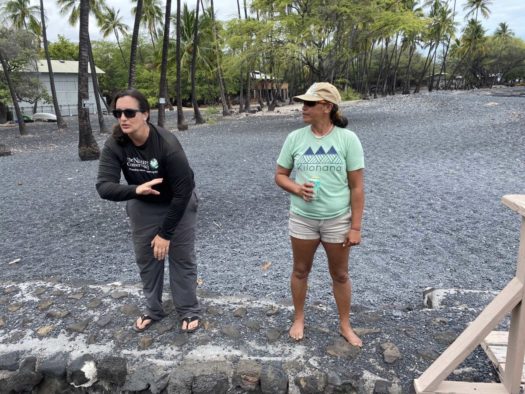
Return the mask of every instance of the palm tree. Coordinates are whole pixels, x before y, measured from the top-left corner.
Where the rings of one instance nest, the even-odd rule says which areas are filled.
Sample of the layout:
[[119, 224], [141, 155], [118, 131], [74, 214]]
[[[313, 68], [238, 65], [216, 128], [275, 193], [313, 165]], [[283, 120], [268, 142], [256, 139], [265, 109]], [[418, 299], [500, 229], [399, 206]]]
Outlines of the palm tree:
[[[162, 23], [163, 17], [162, 6], [160, 0], [143, 0], [141, 21], [148, 31], [154, 49], [155, 51], [155, 43], [158, 39], [158, 28]], [[132, 7], [131, 11], [134, 15], [136, 12], [136, 7]], [[137, 0], [133, 0], [133, 2], [137, 2]]]
[[54, 77], [51, 61], [49, 53], [47, 37], [45, 21], [44, 3], [43, 0], [40, 0], [41, 26], [43, 42], [48, 69], [49, 78], [51, 91], [55, 114], [57, 118], [57, 125], [59, 129], [66, 129], [67, 125], [64, 120], [61, 114], [56, 92]]
[[490, 15], [490, 9], [487, 7], [492, 4], [492, 0], [467, 0], [463, 10], [469, 10], [465, 16], [465, 19], [467, 19], [473, 14], [475, 14], [474, 20], [477, 21], [478, 19], [478, 15], [479, 11], [485, 19]]
[[[102, 109], [100, 102], [100, 88], [98, 82], [97, 72], [92, 49], [91, 41], [88, 34], [88, 49], [90, 69], [92, 77], [92, 81], [95, 98], [95, 102], [97, 107], [97, 114], [99, 125], [99, 133], [107, 133], [109, 132], [106, 126]], [[104, 100], [105, 107], [109, 112], [109, 109], [107, 105]]]
[[137, 4], [135, 8], [135, 18], [132, 36], [130, 52], [130, 57], [128, 79], [128, 88], [132, 88], [135, 84], [136, 72], [136, 55], [140, 25], [141, 18], [142, 14], [143, 0], [136, 0]]
[[228, 108], [226, 100], [225, 87], [222, 72], [220, 57], [218, 38], [214, 9], [214, 1], [210, 0], [212, 24], [213, 38], [215, 45], [215, 52], [217, 63], [217, 73], [221, 98], [221, 102], [223, 110], [222, 115], [227, 116], [231, 114]]
[[160, 75], [159, 92], [158, 124], [163, 128], [165, 120], [165, 101], [168, 99], [165, 94], [167, 91], [166, 87], [167, 83], [166, 79], [168, 55], [169, 35], [170, 26], [171, 22], [171, 0], [166, 0], [166, 5], [163, 38], [162, 55]]
[[[99, 87], [97, 74], [92, 52], [91, 47], [91, 43], [88, 31], [87, 36], [88, 42], [87, 47], [90, 65], [93, 86], [98, 118], [100, 133], [107, 133], [108, 131], [107, 127], [106, 127], [100, 100], [101, 95]], [[68, 21], [72, 26], [76, 25], [79, 20], [80, 14], [80, 7], [79, 0], [57, 0], [57, 3], [60, 7], [60, 15], [68, 15]], [[98, 23], [100, 24], [102, 19], [102, 12], [101, 10], [105, 8], [105, 4], [104, 0], [88, 0], [90, 13], [92, 12], [96, 18]], [[107, 105], [104, 101], [106, 108], [107, 110]]]
[[[79, 20], [80, 14], [80, 4], [79, 0], [56, 0], [57, 4], [60, 8], [60, 14], [64, 16], [68, 15], [68, 22], [71, 26], [75, 26]], [[101, 21], [102, 11], [105, 7], [105, 0], [89, 0], [90, 11], [97, 19], [97, 21]]]
[[7, 20], [9, 20], [14, 28], [28, 30], [35, 34], [39, 38], [41, 34], [41, 27], [38, 18], [40, 13], [39, 6], [30, 6], [30, 0], [8, 0], [1, 8], [0, 12], [4, 15]]
[[485, 42], [486, 44], [485, 30], [482, 26], [481, 23], [471, 18], [468, 23], [460, 40], [454, 48], [454, 55], [459, 58], [452, 75], [456, 75], [457, 70], [461, 67], [465, 67], [464, 71], [465, 73], [464, 78], [466, 88], [470, 87], [474, 85], [479, 85], [479, 76], [478, 72], [480, 64], [481, 58], [485, 51]]
[[494, 38], [498, 48], [497, 59], [495, 66], [497, 72], [498, 82], [504, 80], [505, 72], [505, 67], [502, 67], [503, 62], [501, 61], [504, 53], [507, 51], [508, 44], [514, 35], [514, 33], [506, 22], [500, 22], [498, 27], [494, 33]]
[[89, 51], [89, 24], [90, 0], [80, 0], [79, 11], [79, 19], [80, 23], [79, 34], [79, 62], [78, 85], [78, 109], [79, 131], [79, 156], [82, 161], [89, 160], [95, 160], [99, 158], [100, 152], [98, 145], [93, 136], [90, 122], [89, 109], [84, 106], [85, 101], [89, 99], [88, 86], [88, 73]]
[[514, 36], [514, 32], [510, 29], [508, 24], [505, 22], [500, 22], [494, 34], [495, 37], [505, 40], [509, 38]]
[[127, 35], [129, 26], [124, 23], [122, 18], [119, 14], [119, 10], [116, 10], [112, 7], [106, 6], [103, 13], [102, 12], [101, 19], [99, 24], [101, 35], [102, 33], [103, 38], [107, 38], [112, 32], [114, 34], [123, 60], [123, 64], [126, 68], [126, 61], [120, 42], [119, 37], [119, 33], [123, 35], [123, 36]]
[[181, 4], [180, 0], [177, 0], [176, 31], [176, 84], [177, 106], [177, 127], [180, 131], [188, 129], [188, 125], [185, 122], [182, 108], [181, 75], [181, 53], [180, 49], [181, 43]]
[[196, 83], [195, 79], [196, 75], [197, 50], [199, 41], [199, 6], [200, 0], [196, 0], [196, 5], [195, 17], [194, 26], [194, 31], [192, 56], [191, 67], [191, 95], [192, 103], [194, 111], [194, 115], [196, 124], [201, 124], [206, 122], [203, 118], [198, 105], [196, 95]]

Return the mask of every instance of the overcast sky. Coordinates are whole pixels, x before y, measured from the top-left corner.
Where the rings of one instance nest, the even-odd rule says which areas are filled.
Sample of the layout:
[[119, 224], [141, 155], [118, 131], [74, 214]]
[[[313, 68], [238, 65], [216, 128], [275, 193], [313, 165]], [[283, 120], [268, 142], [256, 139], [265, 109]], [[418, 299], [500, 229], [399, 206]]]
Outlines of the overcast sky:
[[[492, 4], [489, 7], [491, 11], [490, 17], [486, 20], [482, 20], [483, 25], [488, 34], [492, 34], [496, 29], [499, 23], [506, 22], [514, 33], [519, 37], [525, 40], [525, 0], [492, 0]], [[54, 42], [59, 34], [63, 35], [70, 40], [78, 42], [78, 27], [70, 27], [67, 21], [67, 18], [60, 16], [55, 1], [45, 1], [47, 19], [48, 39]], [[219, 19], [226, 20], [237, 17], [237, 0], [214, 0], [215, 9]], [[130, 11], [132, 4], [130, 0], [106, 0], [107, 4], [117, 9], [120, 9], [120, 14], [128, 25], [131, 32], [133, 25], [133, 18]], [[98, 40], [102, 39], [97, 29], [94, 21], [90, 21], [90, 32], [92, 40]], [[457, 20], [464, 15], [463, 8], [465, 1], [460, 0], [458, 3], [458, 15]], [[189, 2], [190, 8], [194, 7], [193, 2]], [[176, 2], [172, 2], [172, 6], [176, 6]], [[109, 37], [110, 41], [115, 39], [113, 37]]]

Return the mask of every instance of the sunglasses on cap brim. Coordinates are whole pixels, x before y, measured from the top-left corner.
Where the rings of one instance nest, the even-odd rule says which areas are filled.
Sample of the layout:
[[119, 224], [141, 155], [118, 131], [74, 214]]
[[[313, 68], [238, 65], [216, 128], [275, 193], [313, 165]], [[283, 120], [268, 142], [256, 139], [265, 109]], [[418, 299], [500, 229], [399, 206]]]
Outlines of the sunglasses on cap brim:
[[122, 115], [123, 114], [124, 114], [126, 118], [134, 118], [138, 112], [142, 112], [140, 110], [134, 109], [116, 109], [112, 110], [112, 113], [115, 118], [120, 119]]

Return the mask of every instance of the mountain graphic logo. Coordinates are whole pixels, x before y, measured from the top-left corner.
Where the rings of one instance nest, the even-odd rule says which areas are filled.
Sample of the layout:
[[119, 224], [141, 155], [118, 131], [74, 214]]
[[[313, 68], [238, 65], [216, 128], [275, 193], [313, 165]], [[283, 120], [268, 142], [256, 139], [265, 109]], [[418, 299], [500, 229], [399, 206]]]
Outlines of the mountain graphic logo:
[[322, 146], [320, 146], [315, 153], [311, 147], [308, 148], [302, 156], [299, 163], [312, 164], [343, 164], [343, 162], [339, 156], [336, 150], [333, 146], [326, 152]]

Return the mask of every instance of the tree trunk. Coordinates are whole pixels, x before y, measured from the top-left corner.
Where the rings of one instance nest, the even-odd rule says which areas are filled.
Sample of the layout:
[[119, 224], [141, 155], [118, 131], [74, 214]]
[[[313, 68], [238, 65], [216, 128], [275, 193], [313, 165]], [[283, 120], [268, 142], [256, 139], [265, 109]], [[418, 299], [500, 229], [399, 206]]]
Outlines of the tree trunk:
[[396, 88], [398, 76], [398, 74], [400, 71], [399, 67], [400, 65], [400, 61], [403, 54], [406, 51], [407, 47], [407, 42], [403, 40], [398, 54], [394, 69], [394, 72], [392, 84], [392, 92], [395, 96], [396, 92]]
[[428, 84], [428, 91], [431, 92], [433, 91], [434, 85], [435, 71], [438, 46], [436, 46], [431, 62], [432, 66], [432, 72], [429, 79]]
[[250, 111], [251, 101], [251, 73], [248, 67], [247, 76], [247, 84], [246, 88], [245, 105], [245, 111], [248, 112]]
[[27, 135], [27, 132], [20, 107], [18, 103], [18, 100], [15, 88], [10, 77], [10, 74], [6, 58], [0, 49], [0, 62], [2, 66], [4, 73], [5, 78], [9, 89], [18, 122], [20, 135]]
[[44, 4], [43, 0], [40, 0], [41, 22], [42, 33], [44, 50], [48, 67], [48, 71], [53, 103], [55, 114], [57, 118], [57, 125], [59, 130], [67, 129], [67, 125], [62, 116], [61, 113], [57, 97], [53, 71], [49, 53], [45, 20]]
[[133, 31], [131, 44], [130, 55], [129, 71], [128, 78], [128, 88], [132, 88], [135, 84], [136, 72], [136, 56], [140, 26], [140, 22], [142, 13], [143, 0], [137, 0], [136, 12]]
[[416, 47], [415, 42], [411, 42], [409, 50], [407, 69], [406, 69], [404, 85], [403, 89], [402, 94], [410, 94], [410, 88], [411, 70], [411, 66]]
[[373, 93], [374, 98], [377, 98], [377, 91], [381, 81], [382, 72], [383, 72], [385, 52], [388, 53], [389, 38], [386, 38], [383, 45], [381, 47], [380, 57], [380, 61], [377, 79], [374, 91], [374, 95]]
[[100, 90], [97, 77], [96, 68], [93, 55], [91, 43], [90, 39], [88, 34], [88, 40], [89, 59], [93, 88], [97, 110], [97, 114], [99, 125], [99, 132], [105, 134], [109, 132], [106, 126], [102, 109], [100, 102]]
[[177, 127], [179, 131], [187, 130], [188, 126], [184, 119], [184, 115], [182, 107], [181, 77], [181, 25], [181, 1], [177, 0], [176, 31], [176, 83], [177, 105]]
[[88, 74], [89, 52], [89, 11], [90, 7], [89, 0], [80, 0], [80, 15], [79, 22], [80, 26], [79, 33], [79, 59], [78, 82], [78, 111], [79, 133], [79, 156], [81, 161], [90, 160], [97, 160], [100, 154], [100, 150], [92, 132], [89, 115], [89, 109], [85, 107], [84, 103], [88, 100], [89, 96], [88, 91]]
[[215, 25], [214, 2], [213, 0], [210, 1], [211, 7], [212, 29], [213, 34], [213, 38], [215, 42], [215, 52], [217, 63], [217, 73], [220, 92], [221, 102], [223, 110], [222, 115], [227, 116], [231, 114], [228, 108], [225, 91], [224, 83], [222, 73], [220, 58], [217, 29]]
[[194, 115], [196, 124], [202, 124], [206, 122], [203, 118], [198, 105], [196, 93], [196, 71], [197, 51], [199, 43], [199, 33], [198, 29], [199, 23], [199, 0], [197, 0], [196, 3], [195, 19], [194, 24], [193, 50], [192, 55], [191, 66], [190, 70], [191, 76], [191, 94], [192, 104], [194, 111]]
[[121, 54], [123, 61], [123, 66], [126, 67], [127, 67], [126, 60], [119, 40], [119, 36], [117, 31], [115, 28], [114, 32], [119, 50]]
[[415, 88], [414, 93], [419, 93], [422, 81], [427, 71], [430, 64], [431, 64], [430, 61], [434, 47], [434, 43], [431, 43], [430, 46], [428, 54], [425, 61], [423, 69], [416, 83], [416, 87]]
[[393, 95], [395, 88], [388, 84], [393, 82], [392, 62], [394, 65], [394, 70], [397, 65], [396, 61], [397, 59], [396, 55], [398, 51], [399, 32], [398, 34], [397, 32], [393, 50], [389, 58], [387, 52], [387, 63], [385, 77], [383, 86], [382, 90], [385, 96], [389, 93]]
[[166, 75], [167, 73], [167, 62], [168, 52], [169, 38], [169, 34], [171, 19], [171, 0], [167, 0], [166, 3], [165, 16], [163, 37], [162, 52], [161, 68], [160, 72], [159, 93], [159, 98], [158, 117], [157, 124], [163, 128], [165, 124], [165, 104], [167, 99], [166, 95], [167, 91], [166, 87], [167, 81]]

